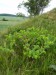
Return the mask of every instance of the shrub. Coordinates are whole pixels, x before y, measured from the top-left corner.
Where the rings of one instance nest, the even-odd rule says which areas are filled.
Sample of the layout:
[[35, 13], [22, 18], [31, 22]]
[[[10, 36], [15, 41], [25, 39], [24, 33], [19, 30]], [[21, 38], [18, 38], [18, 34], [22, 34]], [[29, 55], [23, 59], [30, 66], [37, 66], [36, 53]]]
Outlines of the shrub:
[[3, 18], [2, 21], [9, 21], [7, 19]]
[[[48, 70], [48, 66], [50, 65], [51, 60], [50, 60], [53, 53], [55, 57], [56, 53], [55, 54], [56, 45], [56, 37], [49, 34], [48, 31], [42, 28], [43, 29], [40, 29], [32, 27], [33, 28], [29, 28], [26, 30], [21, 30], [18, 32], [14, 32], [13, 34], [9, 34], [5, 35], [5, 40], [3, 46], [0, 46], [0, 52], [1, 50], [0, 54], [1, 52], [0, 56], [0, 60], [1, 58], [0, 62], [2, 62], [2, 66], [3, 64], [4, 66], [5, 67], [1, 66], [1, 70], [2, 69], [4, 70], [5, 68], [5, 73], [6, 71], [9, 67], [9, 71], [12, 70], [10, 71], [18, 72], [19, 67], [22, 72], [22, 69], [24, 73], [24, 70], [29, 69], [29, 70], [37, 68], [37, 70], [36, 75], [40, 75], [44, 74], [42, 75], [47, 75], [49, 74]], [[29, 74], [25, 73], [28, 75], [31, 75], [32, 73], [33, 72], [29, 72]], [[35, 74], [35, 72], [34, 70], [33, 75]], [[43, 67], [46, 66], [45, 68]]]
[[[21, 54], [19, 53], [21, 53], [25, 56], [29, 58], [37, 59], [41, 57], [40, 56], [43, 54], [46, 54], [46, 51], [49, 51], [51, 48], [52, 51], [55, 50], [54, 48], [56, 48], [56, 47], [54, 47], [55, 45], [56, 38], [53, 36], [49, 34], [48, 35], [48, 31], [43, 29], [40, 29], [32, 27], [33, 28], [29, 28], [26, 30], [21, 30], [18, 32], [14, 32], [13, 36], [12, 34], [6, 35], [6, 39], [5, 43], [6, 47], [10, 49], [15, 50], [15, 51], [18, 55], [18, 52], [20, 56]], [[52, 49], [53, 49], [54, 50], [52, 50]]]
[[25, 17], [25, 15], [24, 14], [19, 12], [19, 13], [16, 14], [17, 17]]

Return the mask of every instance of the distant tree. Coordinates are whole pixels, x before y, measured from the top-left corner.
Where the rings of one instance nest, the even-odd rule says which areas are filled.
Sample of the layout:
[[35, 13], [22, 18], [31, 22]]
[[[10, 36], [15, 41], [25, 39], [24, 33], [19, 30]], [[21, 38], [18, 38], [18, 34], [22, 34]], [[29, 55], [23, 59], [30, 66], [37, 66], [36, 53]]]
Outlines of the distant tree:
[[[40, 13], [41, 10], [41, 13], [46, 6], [47, 6], [50, 1], [51, 0], [28, 0], [28, 1], [21, 4], [21, 7], [23, 5], [27, 8], [30, 15], [33, 16], [31, 15], [36, 15]], [[17, 6], [20, 7], [20, 5]]]
[[26, 16], [22, 13], [20, 12], [16, 14], [16, 16], [23, 17], [24, 17]]
[[9, 21], [7, 19], [3, 18], [2, 21]]

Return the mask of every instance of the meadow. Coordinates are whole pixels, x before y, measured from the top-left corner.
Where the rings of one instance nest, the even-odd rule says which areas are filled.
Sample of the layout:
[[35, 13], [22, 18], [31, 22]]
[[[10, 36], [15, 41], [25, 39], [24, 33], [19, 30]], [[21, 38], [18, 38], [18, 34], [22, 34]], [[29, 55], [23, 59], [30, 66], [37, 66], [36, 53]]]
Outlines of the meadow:
[[56, 9], [53, 9], [53, 10], [47, 13], [35, 16], [36, 17], [32, 17], [21, 23], [21, 22], [14, 26], [10, 27], [9, 28], [7, 31], [4, 32], [6, 33], [0, 34], [0, 75], [56, 75]]
[[[27, 18], [22, 17], [18, 17], [6, 16], [0, 16], [0, 31], [1, 31], [10, 27], [11, 26], [17, 25], [18, 24], [26, 19]], [[3, 17], [4, 18], [7, 20], [9, 21], [3, 21]]]

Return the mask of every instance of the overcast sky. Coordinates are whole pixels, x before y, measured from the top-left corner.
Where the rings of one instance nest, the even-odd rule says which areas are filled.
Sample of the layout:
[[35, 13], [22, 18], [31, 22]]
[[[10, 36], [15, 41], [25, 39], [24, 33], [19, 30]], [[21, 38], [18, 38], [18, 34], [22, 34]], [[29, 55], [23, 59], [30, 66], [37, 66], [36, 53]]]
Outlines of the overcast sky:
[[[26, 9], [24, 11], [24, 8], [19, 10], [18, 9], [17, 7], [18, 5], [19, 4], [23, 1], [28, 1], [26, 0], [0, 0], [0, 13], [5, 13], [16, 14], [18, 12], [22, 12], [26, 14], [27, 16], [27, 12], [25, 11]], [[48, 8], [45, 9], [44, 12], [48, 11], [56, 7], [56, 0], [51, 0], [51, 2], [49, 4]]]

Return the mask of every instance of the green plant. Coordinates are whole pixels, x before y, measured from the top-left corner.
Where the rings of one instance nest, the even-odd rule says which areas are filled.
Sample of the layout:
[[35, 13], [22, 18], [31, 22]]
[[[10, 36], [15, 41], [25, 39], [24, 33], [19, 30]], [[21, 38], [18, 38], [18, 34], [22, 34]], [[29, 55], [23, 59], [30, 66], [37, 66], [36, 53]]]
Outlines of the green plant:
[[[55, 40], [56, 40], [55, 37], [49, 34], [48, 33], [47, 30], [44, 30], [44, 29], [38, 29], [38, 28], [34, 28], [34, 27], [30, 28], [26, 30], [20, 30], [19, 32], [16, 32], [13, 35], [12, 34], [6, 35], [6, 46], [7, 46], [7, 48], [11, 49], [16, 50], [18, 54], [18, 51], [22, 52], [26, 56], [30, 58], [30, 57], [35, 59], [39, 58], [42, 54], [46, 54], [46, 51], [50, 50], [50, 48], [52, 48], [54, 45]], [[16, 49], [17, 49], [17, 50]], [[19, 53], [20, 54], [20, 53]]]
[[[49, 60], [50, 61], [52, 61], [48, 58], [52, 58], [51, 57], [53, 53], [55, 56], [56, 52], [55, 50], [56, 48], [56, 37], [49, 34], [48, 31], [43, 28], [39, 28], [32, 27], [30, 28], [26, 29], [28, 30], [21, 30], [17, 32], [14, 32], [12, 35], [11, 33], [4, 36], [5, 37], [4, 40], [3, 45], [0, 46], [0, 60], [1, 58], [0, 62], [2, 62], [2, 65], [5, 65], [0, 67], [2, 68], [0, 69], [5, 70], [6, 73], [7, 69], [10, 73], [10, 69], [13, 71], [18, 72], [19, 67], [21, 71], [23, 69], [27, 68], [25, 69], [29, 68], [29, 70], [34, 69], [32, 68], [37, 68], [37, 71], [39, 72], [35, 73], [39, 75], [43, 74], [45, 75], [47, 72], [48, 74], [48, 68], [47, 64], [49, 63], [50, 66]], [[46, 69], [44, 69], [44, 66], [46, 66]], [[31, 71], [29, 75], [31, 75], [32, 72]], [[40, 61], [44, 60], [43, 61], [43, 62]], [[45, 62], [49, 61], [48, 62], [48, 63]], [[41, 66], [40, 64], [41, 62]], [[28, 63], [28, 67], [27, 65]], [[46, 57], [47, 56], [49, 57]], [[43, 64], [44, 63], [46, 64]], [[32, 66], [29, 66], [30, 65]], [[44, 73], [45, 71], [45, 74]]]

